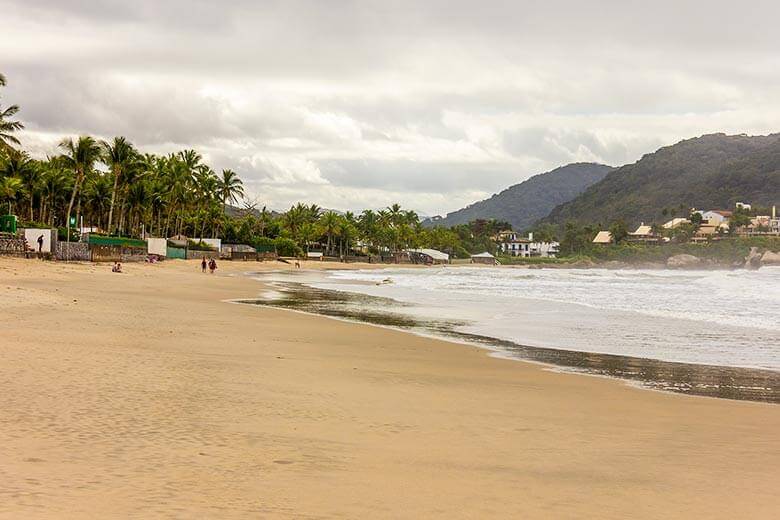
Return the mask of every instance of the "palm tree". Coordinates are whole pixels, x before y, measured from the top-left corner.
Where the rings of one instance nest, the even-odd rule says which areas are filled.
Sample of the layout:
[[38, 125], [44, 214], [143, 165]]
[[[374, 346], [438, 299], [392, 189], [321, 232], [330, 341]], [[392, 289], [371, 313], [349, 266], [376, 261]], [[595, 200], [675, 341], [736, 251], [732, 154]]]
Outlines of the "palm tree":
[[12, 144], [19, 145], [20, 141], [12, 134], [24, 128], [24, 126], [21, 122], [9, 120], [19, 111], [18, 105], [12, 105], [5, 109], [0, 106], [0, 151], [4, 151], [8, 152], [13, 149]]
[[321, 232], [326, 235], [327, 241], [326, 250], [326, 254], [330, 254], [332, 251], [333, 237], [339, 232], [340, 216], [336, 213], [332, 211], [328, 211], [322, 215], [319, 221], [319, 224]]
[[69, 229], [73, 206], [80, 189], [88, 172], [92, 170], [94, 164], [100, 157], [100, 147], [96, 141], [91, 137], [87, 136], [81, 136], [75, 143], [72, 138], [66, 138], [58, 146], [66, 152], [62, 155], [63, 161], [74, 173], [75, 179], [66, 215], [66, 225]]
[[20, 152], [13, 150], [8, 154], [8, 158], [4, 170], [5, 175], [18, 178], [21, 182], [25, 192], [29, 199], [29, 217], [30, 221], [34, 221], [34, 198], [40, 184], [41, 174], [37, 164], [29, 156], [26, 152]]
[[101, 145], [103, 149], [103, 159], [110, 169], [113, 175], [113, 186], [108, 217], [107, 230], [111, 234], [112, 228], [114, 211], [117, 192], [120, 181], [124, 172], [130, 167], [130, 163], [136, 159], [137, 154], [132, 144], [127, 141], [125, 137], [115, 137], [112, 142], [102, 141]]
[[111, 179], [106, 175], [96, 175], [89, 180], [85, 187], [85, 201], [90, 209], [92, 218], [95, 219], [98, 226], [102, 227], [104, 220], [106, 209], [110, 207], [110, 201], [112, 196], [111, 189]]
[[[18, 105], [12, 105], [4, 110], [0, 106], [0, 152], [9, 152], [13, 149], [11, 144], [20, 145], [19, 140], [12, 134], [24, 128], [23, 123], [16, 121], [11, 121], [10, 118], [14, 116], [19, 110]], [[5, 76], [0, 73], [0, 87], [5, 86], [7, 82]]]
[[240, 180], [235, 172], [229, 169], [224, 169], [222, 172], [222, 176], [218, 182], [218, 187], [224, 211], [228, 203], [234, 203], [238, 201], [238, 198], [243, 198], [244, 194], [242, 181]]
[[22, 181], [15, 177], [8, 176], [0, 179], [0, 200], [8, 202], [9, 214], [12, 214], [11, 206], [13, 201], [15, 201], [17, 196], [22, 190]]

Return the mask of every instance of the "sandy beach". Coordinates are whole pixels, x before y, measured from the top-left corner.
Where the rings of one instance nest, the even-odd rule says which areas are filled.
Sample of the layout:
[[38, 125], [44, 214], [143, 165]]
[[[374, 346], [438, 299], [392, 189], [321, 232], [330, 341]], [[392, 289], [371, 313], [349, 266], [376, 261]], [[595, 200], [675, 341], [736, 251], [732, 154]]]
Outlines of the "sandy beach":
[[615, 380], [552, 372], [538, 365], [489, 357], [484, 350], [389, 330], [282, 310], [227, 303], [227, 299], [255, 297], [263, 284], [240, 275], [245, 271], [280, 268], [282, 264], [221, 263], [217, 275], [203, 275], [195, 262], [171, 261], [155, 265], [127, 264], [123, 274], [112, 274], [109, 265], [67, 264], [0, 258], [0, 518], [776, 518], [780, 505], [780, 409], [776, 405], [682, 396], [638, 389]]

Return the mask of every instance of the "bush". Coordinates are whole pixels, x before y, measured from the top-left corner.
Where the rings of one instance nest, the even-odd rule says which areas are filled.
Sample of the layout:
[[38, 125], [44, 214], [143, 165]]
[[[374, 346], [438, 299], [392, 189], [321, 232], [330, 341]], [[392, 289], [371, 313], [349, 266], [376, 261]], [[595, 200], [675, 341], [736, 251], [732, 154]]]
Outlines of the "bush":
[[200, 241], [197, 242], [193, 240], [188, 240], [188, 249], [195, 251], [216, 251], [216, 248], [204, 242]]
[[303, 252], [294, 240], [287, 238], [279, 237], [273, 240], [276, 251], [279, 256], [302, 256]]

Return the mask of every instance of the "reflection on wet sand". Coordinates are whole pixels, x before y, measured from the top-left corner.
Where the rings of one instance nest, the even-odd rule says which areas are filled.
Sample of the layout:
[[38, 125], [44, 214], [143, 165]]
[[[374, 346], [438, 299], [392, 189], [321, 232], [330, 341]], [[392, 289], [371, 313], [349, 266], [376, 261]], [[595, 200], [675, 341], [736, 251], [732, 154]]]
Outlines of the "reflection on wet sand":
[[491, 347], [514, 358], [554, 365], [569, 371], [619, 378], [639, 383], [645, 388], [711, 397], [776, 403], [780, 403], [780, 373], [768, 370], [680, 363], [633, 357], [526, 346], [481, 335], [459, 332], [456, 328], [467, 323], [441, 320], [423, 320], [393, 311], [391, 309], [409, 306], [392, 299], [314, 288], [295, 282], [274, 282], [281, 297], [256, 300], [246, 300], [239, 302], [290, 309], [431, 334]]

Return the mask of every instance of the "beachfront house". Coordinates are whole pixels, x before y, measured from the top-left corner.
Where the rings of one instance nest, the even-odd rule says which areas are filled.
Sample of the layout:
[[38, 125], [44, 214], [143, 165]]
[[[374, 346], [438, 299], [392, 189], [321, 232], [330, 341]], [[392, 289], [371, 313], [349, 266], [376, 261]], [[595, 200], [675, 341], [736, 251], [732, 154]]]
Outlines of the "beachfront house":
[[511, 231], [505, 231], [498, 234], [496, 238], [499, 250], [504, 254], [509, 256], [532, 257], [555, 257], [559, 251], [559, 242], [546, 242], [534, 241], [533, 233], [529, 233], [527, 237], [522, 237], [518, 233]]
[[499, 264], [498, 260], [491, 254], [488, 252], [484, 252], [479, 254], [471, 255], [471, 263], [476, 264], [495, 265]]
[[513, 231], [502, 231], [497, 235], [496, 240], [497, 241], [499, 250], [504, 254], [510, 256], [521, 256], [523, 257], [530, 256], [530, 245], [531, 241], [521, 236], [517, 233]]
[[595, 237], [592, 242], [593, 244], [606, 245], [613, 243], [611, 231], [599, 231]]

